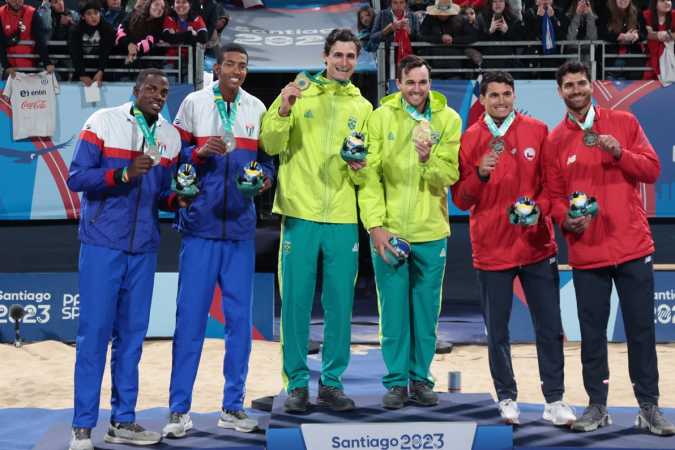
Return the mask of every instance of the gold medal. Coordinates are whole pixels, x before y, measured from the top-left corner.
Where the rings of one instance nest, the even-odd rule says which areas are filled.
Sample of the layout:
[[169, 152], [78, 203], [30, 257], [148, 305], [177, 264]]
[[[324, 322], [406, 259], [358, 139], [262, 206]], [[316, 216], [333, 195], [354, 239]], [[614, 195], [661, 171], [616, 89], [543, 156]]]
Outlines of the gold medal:
[[413, 130], [413, 138], [422, 141], [431, 140], [431, 132], [430, 128], [429, 123], [425, 121], [421, 121]]
[[589, 129], [584, 130], [584, 133], [582, 139], [584, 145], [588, 147], [592, 147], [597, 146], [597, 142], [599, 137], [598, 133], [593, 130], [589, 128]]
[[310, 78], [306, 75], [302, 73], [297, 75], [294, 81], [294, 83], [298, 84], [300, 88], [301, 91], [307, 90], [310, 86], [311, 82]]
[[500, 155], [505, 151], [506, 147], [504, 140], [500, 137], [493, 137], [489, 144], [489, 148], [491, 152], [497, 155]]

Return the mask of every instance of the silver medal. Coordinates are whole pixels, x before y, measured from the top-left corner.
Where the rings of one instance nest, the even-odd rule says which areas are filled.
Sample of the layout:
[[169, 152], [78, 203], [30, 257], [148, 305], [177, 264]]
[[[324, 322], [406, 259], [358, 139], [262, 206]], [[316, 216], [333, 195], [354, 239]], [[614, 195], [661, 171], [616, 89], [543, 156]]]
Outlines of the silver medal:
[[149, 146], [146, 155], [150, 156], [153, 161], [153, 166], [154, 166], [158, 165], [161, 161], [162, 156], [157, 146]]
[[233, 134], [229, 133], [226, 133], [222, 138], [222, 139], [226, 146], [226, 150], [228, 154], [229, 153], [231, 152], [235, 149], [237, 144], [236, 139]]

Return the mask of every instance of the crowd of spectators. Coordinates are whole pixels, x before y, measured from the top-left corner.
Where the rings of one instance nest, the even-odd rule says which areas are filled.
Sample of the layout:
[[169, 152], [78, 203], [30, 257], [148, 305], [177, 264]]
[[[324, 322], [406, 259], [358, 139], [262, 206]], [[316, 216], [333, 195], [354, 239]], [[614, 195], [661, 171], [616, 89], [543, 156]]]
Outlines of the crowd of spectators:
[[[432, 56], [431, 63], [437, 69], [507, 69], [515, 67], [532, 68], [555, 68], [562, 62], [563, 55], [576, 54], [579, 50], [577, 45], [560, 46], [559, 41], [577, 41], [602, 40], [606, 42], [605, 53], [619, 55], [604, 61], [607, 79], [656, 79], [675, 78], [675, 57], [673, 51], [675, 24], [672, 0], [477, 0], [472, 2], [457, 0], [461, 7], [449, 0], [381, 0], [381, 11], [373, 18], [372, 8], [366, 7], [359, 9], [358, 25], [365, 51], [374, 51], [384, 41], [387, 59], [391, 42], [400, 42], [397, 60], [413, 49], [409, 42], [430, 42], [434, 47], [418, 47], [414, 51], [422, 56]], [[551, 78], [552, 72], [524, 71], [523, 78]], [[540, 41], [540, 45], [521, 46], [509, 45], [509, 41]], [[654, 71], [621, 70], [625, 67], [645, 65]], [[469, 46], [477, 41], [494, 43], [488, 46]], [[561, 55], [560, 59], [536, 57], [539, 55]], [[623, 57], [623, 55], [645, 55], [642, 59]], [[582, 57], [588, 57], [589, 46], [582, 49]], [[458, 74], [454, 73], [445, 77], [456, 78]], [[660, 76], [664, 64], [665, 74]]]
[[[174, 70], [170, 79], [177, 82], [175, 56], [188, 57], [188, 48], [183, 46], [181, 53], [176, 47], [160, 46], [163, 42], [174, 45], [201, 46], [208, 51], [217, 52], [220, 45], [220, 35], [230, 19], [225, 9], [213, 0], [80, 0], [78, 11], [67, 9], [63, 0], [43, 0], [37, 9], [24, 4], [24, 0], [6, 0], [6, 5], [0, 7], [0, 24], [3, 34], [0, 44], [0, 63], [3, 79], [14, 75], [15, 70], [42, 67], [50, 73], [58, 67], [57, 76], [60, 80], [78, 80], [89, 86], [95, 82], [100, 86], [105, 81], [126, 81], [130, 76], [122, 72], [114, 72], [109, 69], [130, 68], [136, 71], [151, 67]], [[14, 57], [14, 55], [38, 54], [38, 58]], [[19, 44], [18, 41], [35, 41], [29, 45]], [[184, 63], [181, 69], [187, 69]]]

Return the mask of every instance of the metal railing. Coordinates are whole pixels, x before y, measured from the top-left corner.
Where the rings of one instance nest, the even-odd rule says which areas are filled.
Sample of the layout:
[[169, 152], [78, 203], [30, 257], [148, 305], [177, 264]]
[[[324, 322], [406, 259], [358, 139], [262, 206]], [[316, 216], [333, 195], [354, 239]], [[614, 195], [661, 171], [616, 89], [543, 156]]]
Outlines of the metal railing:
[[[169, 75], [176, 75], [178, 83], [186, 83], [194, 85], [196, 90], [202, 89], [204, 81], [204, 51], [202, 46], [181, 45], [158, 44], [159, 48], [178, 48], [177, 56], [143, 56], [138, 60], [160, 61], [164, 63], [175, 61], [174, 69], [162, 69]], [[125, 73], [132, 74], [141, 72], [144, 68], [136, 67], [132, 64], [128, 67], [120, 68], [106, 68], [105, 73]], [[50, 54], [49, 58], [55, 63], [59, 61], [71, 61], [70, 54]], [[22, 58], [39, 60], [39, 54], [8, 54], [8, 58]], [[67, 67], [57, 66], [54, 71], [62, 73], [74, 73], [76, 69]], [[35, 67], [31, 68], [16, 68], [22, 72], [35, 72], [44, 71], [43, 67]], [[67, 46], [67, 41], [48, 41], [48, 46]], [[109, 60], [125, 60], [127, 56], [110, 54]], [[83, 59], [98, 59], [99, 55], [89, 55], [85, 54]], [[17, 44], [28, 45], [34, 45], [35, 41], [22, 41]], [[182, 49], [187, 49], [187, 57], [182, 56]], [[98, 44], [87, 45], [93, 47], [98, 46]]]
[[[558, 60], [561, 65], [564, 61], [574, 58], [587, 62], [591, 68], [593, 79], [597, 79], [599, 61], [600, 67], [601, 79], [605, 79], [608, 72], [618, 72], [653, 71], [651, 67], [641, 66], [607, 67], [607, 59], [639, 59], [645, 61], [649, 56], [645, 54], [621, 54], [607, 53], [606, 46], [618, 45], [614, 43], [608, 43], [604, 41], [584, 40], [586, 41], [559, 41], [555, 44], [565, 51], [551, 55], [540, 54], [488, 55], [482, 55], [483, 60], [509, 61], [509, 63], [516, 61], [526, 62], [530, 60], [540, 61], [547, 59]], [[385, 71], [385, 44], [381, 43], [377, 50], [378, 82], [378, 97], [383, 98], [388, 81], [395, 79], [396, 69], [395, 54], [398, 44], [393, 41], [390, 45], [389, 60], [389, 80], [386, 79]], [[474, 48], [479, 50], [484, 47], [507, 47], [522, 48], [531, 46], [541, 48], [541, 41], [522, 41], [484, 42], [480, 41], [469, 45], [461, 45], [453, 44], [452, 48]], [[558, 67], [512, 67], [506, 64], [502, 67], [495, 67], [494, 70], [502, 69], [511, 72], [544, 73], [555, 73]], [[434, 73], [454, 74], [478, 73], [480, 68], [434, 69]], [[456, 56], [423, 56], [433, 65], [433, 60], [447, 60], [472, 61], [467, 55], [458, 55]], [[419, 42], [411, 42], [413, 49], [437, 47], [436, 48], [448, 47], [442, 44], [434, 44]], [[600, 60], [596, 61], [597, 46], [600, 46]], [[632, 45], [647, 45], [645, 41]], [[572, 47], [577, 51], [568, 52]]]

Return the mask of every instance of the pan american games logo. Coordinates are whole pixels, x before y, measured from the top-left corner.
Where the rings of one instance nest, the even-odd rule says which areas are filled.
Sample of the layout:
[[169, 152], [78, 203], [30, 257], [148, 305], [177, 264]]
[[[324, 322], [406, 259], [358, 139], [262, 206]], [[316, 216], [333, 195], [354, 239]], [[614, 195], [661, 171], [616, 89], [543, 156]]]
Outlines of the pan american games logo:
[[342, 438], [336, 435], [332, 439], [332, 448], [337, 449], [352, 449], [354, 448], [380, 450], [400, 450], [439, 449], [444, 448], [445, 444], [444, 439], [444, 433], [436, 433], [432, 434], [415, 434], [411, 435], [407, 434], [400, 435], [399, 437], [385, 438], [380, 438], [367, 436], [359, 438]]
[[[671, 290], [666, 291], [658, 291], [654, 293], [655, 306], [654, 307], [654, 323], [669, 324], [675, 324], [675, 291]], [[670, 304], [666, 303], [656, 304], [664, 301], [670, 301]]]

